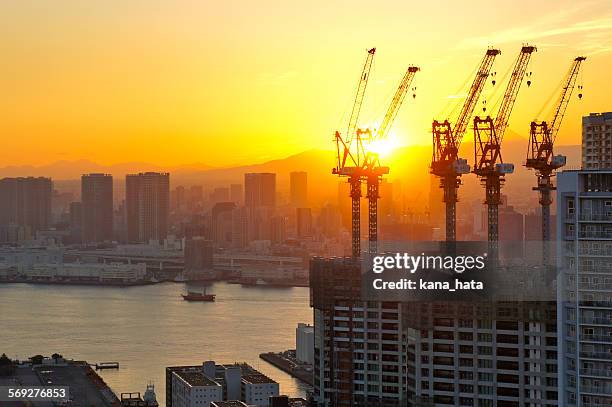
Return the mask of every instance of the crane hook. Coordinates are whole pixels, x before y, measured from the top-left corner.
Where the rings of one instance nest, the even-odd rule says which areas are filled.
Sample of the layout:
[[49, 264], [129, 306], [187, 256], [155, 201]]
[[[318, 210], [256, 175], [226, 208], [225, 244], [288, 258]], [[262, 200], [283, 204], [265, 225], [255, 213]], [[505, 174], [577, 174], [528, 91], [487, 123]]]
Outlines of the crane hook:
[[527, 81], [527, 85], [529, 88], [532, 82], [531, 81], [531, 80], [529, 80]]

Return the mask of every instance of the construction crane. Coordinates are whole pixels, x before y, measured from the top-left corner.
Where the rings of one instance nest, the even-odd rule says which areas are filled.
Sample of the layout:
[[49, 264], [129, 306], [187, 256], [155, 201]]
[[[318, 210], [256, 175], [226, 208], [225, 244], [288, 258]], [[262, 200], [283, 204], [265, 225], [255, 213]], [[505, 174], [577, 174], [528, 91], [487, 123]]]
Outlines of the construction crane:
[[[548, 242], [550, 238], [550, 206], [552, 202], [551, 192], [557, 188], [551, 183], [555, 171], [566, 164], [566, 157], [562, 155], [553, 156], [554, 143], [573, 92], [581, 65], [587, 57], [579, 56], [574, 59], [564, 80], [552, 119], [540, 122], [532, 121], [530, 125], [530, 137], [525, 167], [536, 170], [537, 186], [532, 189], [538, 191], [540, 196], [539, 202], [542, 210], [542, 235], [544, 264], [548, 264], [549, 254]], [[578, 93], [580, 99], [583, 93]], [[583, 86], [579, 85], [579, 90]]]
[[380, 126], [374, 134], [369, 129], [365, 130], [370, 137], [367, 138], [366, 153], [362, 172], [367, 184], [368, 214], [368, 225], [369, 253], [377, 253], [378, 228], [377, 226], [378, 214], [378, 204], [380, 183], [383, 175], [389, 174], [389, 167], [381, 166], [378, 152], [367, 148], [387, 140], [388, 133], [398, 113], [407, 92], [410, 87], [415, 75], [420, 69], [415, 66], [410, 66], [406, 71], [394, 95]]
[[487, 204], [488, 217], [488, 239], [493, 249], [496, 249], [499, 238], [498, 209], [500, 203], [501, 187], [505, 179], [505, 175], [514, 172], [514, 165], [502, 162], [501, 147], [504, 134], [521, 85], [525, 76], [532, 53], [536, 50], [536, 46], [524, 45], [517, 58], [500, 106], [495, 119], [490, 116], [483, 118], [476, 116], [474, 122], [475, 163], [473, 172], [478, 176], [485, 187], [486, 193], [485, 203]]
[[446, 240], [451, 242], [456, 240], [456, 216], [457, 190], [461, 182], [460, 178], [462, 174], [470, 173], [470, 169], [466, 159], [459, 158], [458, 153], [460, 145], [475, 107], [486, 82], [495, 59], [501, 52], [496, 49], [488, 49], [480, 63], [475, 77], [453, 128], [449, 120], [440, 121], [434, 120], [432, 125], [433, 147], [433, 154], [430, 172], [436, 176], [441, 178], [440, 185], [444, 192], [444, 200], [446, 208]]
[[337, 165], [332, 171], [332, 173], [341, 177], [348, 177], [348, 181], [350, 186], [351, 210], [352, 258], [358, 258], [361, 252], [360, 235], [360, 200], [362, 195], [361, 186], [362, 173], [361, 169], [366, 155], [362, 138], [363, 132], [357, 129], [357, 124], [363, 101], [376, 48], [368, 49], [366, 59], [359, 80], [357, 90], [346, 133], [343, 138], [339, 131], [335, 131], [335, 139], [337, 150]]

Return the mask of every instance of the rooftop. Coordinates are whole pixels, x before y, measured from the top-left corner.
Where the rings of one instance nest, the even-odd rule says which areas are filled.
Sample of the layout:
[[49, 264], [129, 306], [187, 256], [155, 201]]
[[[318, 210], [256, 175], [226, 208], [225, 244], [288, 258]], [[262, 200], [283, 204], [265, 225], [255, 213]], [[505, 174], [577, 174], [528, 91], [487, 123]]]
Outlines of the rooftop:
[[246, 375], [242, 377], [242, 380], [246, 383], [255, 384], [276, 383], [275, 381], [264, 375], [260, 373], [255, 373], [247, 375]]
[[235, 400], [231, 400], [229, 401], [214, 401], [210, 403], [210, 407], [246, 407], [249, 406], [245, 403], [241, 401]]
[[175, 374], [182, 379], [187, 383], [192, 386], [219, 386], [219, 383], [211, 379], [206, 376], [201, 372], [181, 371], [174, 371], [174, 375]]

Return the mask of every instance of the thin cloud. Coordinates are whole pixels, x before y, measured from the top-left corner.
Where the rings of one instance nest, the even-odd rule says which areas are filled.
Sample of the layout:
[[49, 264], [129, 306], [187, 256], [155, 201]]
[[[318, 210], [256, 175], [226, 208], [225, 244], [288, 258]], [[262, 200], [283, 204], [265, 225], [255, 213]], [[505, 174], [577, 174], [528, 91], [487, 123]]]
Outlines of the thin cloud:
[[495, 33], [489, 36], [481, 36], [469, 38], [459, 43], [459, 48], [472, 48], [492, 44], [499, 44], [547, 39], [547, 47], [554, 46], [568, 46], [568, 41], [561, 41], [561, 38], [574, 35], [579, 37], [572, 42], [572, 46], [579, 49], [583, 49], [587, 54], [606, 52], [612, 50], [611, 36], [612, 38], [612, 12], [592, 18], [572, 22], [581, 11], [588, 10], [594, 3], [589, 5], [582, 4], [569, 9], [561, 10], [543, 17], [528, 26], [515, 27]]

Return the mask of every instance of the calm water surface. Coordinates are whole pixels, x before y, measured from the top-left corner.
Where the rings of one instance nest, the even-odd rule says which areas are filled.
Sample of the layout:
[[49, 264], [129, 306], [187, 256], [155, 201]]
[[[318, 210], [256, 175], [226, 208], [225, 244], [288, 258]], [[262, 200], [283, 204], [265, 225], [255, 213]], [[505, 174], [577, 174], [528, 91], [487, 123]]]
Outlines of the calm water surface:
[[295, 348], [295, 329], [298, 322], [312, 322], [312, 311], [309, 307], [309, 288], [282, 288], [250, 287], [221, 283], [214, 284], [208, 291], [217, 295], [216, 303], [185, 302], [180, 296], [185, 289], [183, 284], [165, 283], [150, 286], [125, 288], [74, 286], [53, 286], [18, 284], [0, 284], [0, 353], [23, 359], [38, 353], [48, 355], [57, 352], [69, 358], [94, 362], [117, 361], [121, 367], [119, 371], [102, 371], [101, 375], [116, 393], [132, 391], [144, 392], [147, 382], [154, 382], [159, 405], [165, 405], [165, 367], [173, 365], [197, 365], [206, 359], [224, 363], [244, 360], [279, 382], [281, 393], [303, 397], [306, 389], [301, 383], [260, 359], [258, 353]]

